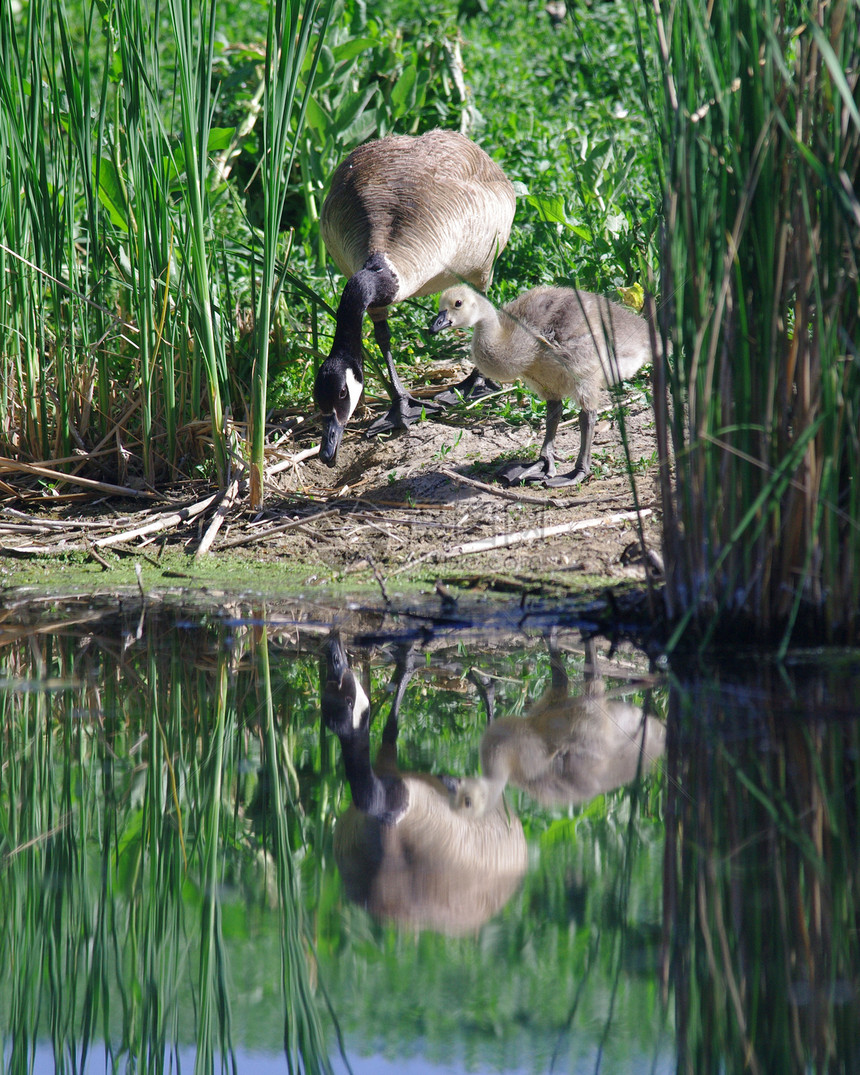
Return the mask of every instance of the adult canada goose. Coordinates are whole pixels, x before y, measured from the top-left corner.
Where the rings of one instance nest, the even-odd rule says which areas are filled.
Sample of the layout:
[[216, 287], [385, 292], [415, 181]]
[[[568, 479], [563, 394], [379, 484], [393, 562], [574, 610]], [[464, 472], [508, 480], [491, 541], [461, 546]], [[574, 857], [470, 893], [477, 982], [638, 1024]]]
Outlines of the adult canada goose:
[[[496, 808], [507, 782], [512, 783], [546, 806], [575, 805], [633, 780], [639, 771], [645, 772], [665, 751], [665, 726], [657, 719], [644, 715], [643, 708], [620, 699], [606, 697], [603, 678], [597, 673], [595, 640], [586, 641], [585, 693], [571, 698], [568, 678], [553, 633], [549, 640], [552, 677], [551, 685], [525, 716], [490, 720], [481, 741], [480, 752], [483, 777], [461, 779], [452, 793], [454, 808], [475, 819]], [[486, 697], [488, 712], [492, 713], [492, 699]]]
[[[505, 383], [521, 380], [547, 403], [546, 432], [538, 462], [531, 464], [513, 463], [499, 475], [509, 483], [527, 481], [558, 487], [580, 483], [591, 472], [591, 453], [598, 402], [603, 388], [631, 377], [652, 357], [647, 323], [628, 308], [591, 293], [567, 288], [541, 287], [525, 292], [498, 311], [484, 295], [467, 286], [459, 285], [447, 289], [440, 298], [438, 315], [430, 327], [432, 334], [450, 328], [474, 326], [471, 356], [476, 367], [486, 376]], [[572, 472], [556, 476], [554, 442], [565, 398], [573, 398], [580, 406], [580, 452]]]
[[[419, 418], [423, 410], [438, 410], [443, 402], [419, 402], [407, 392], [398, 376], [392, 355], [388, 313], [391, 304], [412, 297], [434, 294], [456, 282], [467, 281], [484, 290], [491, 278], [494, 259], [507, 243], [515, 209], [515, 190], [500, 168], [485, 152], [463, 135], [449, 130], [434, 130], [420, 136], [391, 136], [359, 146], [337, 167], [321, 213], [321, 232], [329, 253], [348, 280], [339, 303], [333, 345], [316, 378], [313, 395], [325, 422], [319, 458], [334, 466], [343, 429], [358, 404], [365, 383], [361, 343], [363, 314], [367, 310], [374, 324], [375, 338], [385, 360], [392, 406], [387, 415], [370, 426], [370, 433], [407, 425]], [[465, 392], [474, 386], [480, 375], [474, 371], [459, 387]]]
[[418, 929], [428, 928], [454, 935], [473, 931], [501, 908], [515, 891], [528, 866], [526, 842], [519, 818], [508, 814], [500, 802], [476, 819], [452, 808], [451, 796], [456, 783], [425, 773], [399, 771], [396, 754], [399, 708], [413, 668], [411, 651], [400, 648], [394, 682], [395, 692], [375, 766], [370, 761], [370, 709], [366, 695], [350, 669], [341, 639], [334, 633], [325, 646], [326, 679], [322, 696], [323, 721], [338, 737], [354, 804], [335, 823], [334, 852], [347, 896], [376, 916]]

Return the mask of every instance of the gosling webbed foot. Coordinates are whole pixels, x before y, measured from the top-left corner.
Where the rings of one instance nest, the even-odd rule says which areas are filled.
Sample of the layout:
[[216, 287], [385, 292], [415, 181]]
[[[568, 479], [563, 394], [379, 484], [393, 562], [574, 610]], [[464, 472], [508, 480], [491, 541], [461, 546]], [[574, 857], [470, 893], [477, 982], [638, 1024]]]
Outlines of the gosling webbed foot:
[[534, 462], [513, 462], [506, 465], [498, 472], [497, 477], [502, 484], [509, 486], [520, 484], [547, 484], [554, 472], [550, 468], [546, 459], [541, 458]]
[[550, 488], [559, 488], [578, 485], [590, 475], [590, 469], [587, 470], [580, 466], [576, 466], [573, 471], [561, 475], [557, 474], [552, 477], [547, 479], [544, 484]]
[[532, 484], [541, 485], [547, 488], [560, 488], [574, 486], [582, 482], [590, 473], [590, 469], [585, 469], [579, 465], [566, 474], [556, 474], [554, 464], [551, 469], [545, 458], [532, 463], [512, 463], [503, 468], [498, 475], [499, 481], [508, 486], [519, 484]]
[[419, 400], [407, 393], [402, 396], [398, 396], [392, 403], [387, 413], [373, 422], [368, 429], [366, 435], [371, 437], [393, 430], [404, 429], [421, 419], [422, 415], [436, 413], [444, 409], [433, 400]]
[[466, 378], [433, 397], [434, 402], [444, 407], [451, 406], [463, 401], [476, 400], [495, 393], [501, 390], [501, 386], [483, 376], [475, 366]]

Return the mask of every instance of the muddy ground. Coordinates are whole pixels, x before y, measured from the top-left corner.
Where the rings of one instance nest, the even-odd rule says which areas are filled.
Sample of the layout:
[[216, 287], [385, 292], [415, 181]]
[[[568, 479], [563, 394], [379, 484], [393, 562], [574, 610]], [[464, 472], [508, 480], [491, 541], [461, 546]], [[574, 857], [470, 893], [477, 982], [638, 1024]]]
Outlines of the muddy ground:
[[[374, 402], [365, 418], [349, 424], [334, 469], [311, 458], [271, 480], [266, 514], [297, 515], [301, 496], [312, 498], [313, 510], [303, 509], [308, 521], [254, 545], [260, 555], [293, 557], [343, 575], [372, 570], [385, 578], [405, 573], [437, 573], [450, 578], [508, 577], [522, 581], [561, 574], [599, 580], [645, 579], [646, 564], [659, 565], [660, 538], [653, 415], [644, 391], [630, 387], [623, 396], [624, 421], [648, 556], [644, 560], [618, 417], [609, 402], [599, 421], [594, 440], [594, 472], [586, 482], [570, 488], [547, 489], [531, 485], [506, 488], [495, 479], [499, 468], [511, 458], [535, 458], [543, 436], [543, 417], [518, 425], [501, 416], [498, 401], [426, 419], [404, 432], [368, 440], [364, 431], [384, 404]], [[573, 412], [562, 425], [556, 442], [560, 472], [572, 469], [579, 447], [578, 416]], [[317, 427], [295, 440], [299, 450], [311, 447], [319, 440]], [[336, 514], [314, 518], [328, 507]], [[515, 389], [508, 398], [516, 405]]]
[[[69, 553], [96, 570], [127, 566], [132, 558], [145, 567], [176, 561], [175, 553], [194, 554], [209, 531], [208, 570], [226, 573], [226, 564], [244, 563], [286, 582], [388, 587], [438, 580], [485, 590], [529, 590], [532, 586], [578, 591], [622, 580], [645, 581], [646, 571], [659, 569], [660, 535], [653, 416], [644, 388], [626, 385], [621, 399], [646, 551], [644, 558], [618, 417], [607, 396], [594, 439], [594, 471], [587, 481], [572, 488], [504, 487], [494, 477], [509, 459], [535, 457], [543, 436], [543, 412], [520, 424], [505, 417], [529, 406], [512, 387], [504, 400], [457, 408], [392, 435], [368, 440], [364, 431], [386, 404], [375, 398], [347, 427], [335, 469], [324, 466], [311, 453], [319, 441], [319, 422], [298, 415], [287, 421], [279, 443], [268, 451], [265, 510], [250, 514], [242, 485], [223, 507], [223, 521], [216, 533], [210, 533], [215, 507], [211, 487], [191, 485], [176, 491], [171, 503], [140, 504], [108, 498], [47, 513], [4, 508], [0, 529], [4, 583], [15, 582], [14, 565], [57, 563]], [[556, 443], [560, 471], [572, 469], [579, 447], [578, 415], [572, 411], [560, 428]], [[465, 371], [455, 365], [436, 369], [436, 380], [450, 383]]]

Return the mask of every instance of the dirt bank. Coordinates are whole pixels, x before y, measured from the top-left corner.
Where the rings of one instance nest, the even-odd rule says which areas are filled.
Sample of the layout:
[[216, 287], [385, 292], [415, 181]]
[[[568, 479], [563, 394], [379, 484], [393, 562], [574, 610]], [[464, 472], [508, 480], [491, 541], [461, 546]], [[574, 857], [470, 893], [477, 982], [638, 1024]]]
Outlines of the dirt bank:
[[[261, 513], [250, 514], [241, 485], [224, 509], [224, 520], [205, 559], [210, 563], [241, 562], [288, 573], [295, 582], [381, 583], [440, 578], [486, 588], [524, 588], [551, 580], [573, 591], [624, 579], [645, 580], [646, 563], [657, 563], [660, 541], [653, 418], [644, 389], [631, 387], [621, 401], [647, 556], [644, 560], [618, 416], [609, 406], [599, 419], [594, 442], [594, 474], [583, 484], [567, 489], [505, 488], [493, 479], [503, 461], [536, 454], [543, 435], [543, 415], [517, 422], [518, 397], [512, 388], [500, 407], [499, 399], [420, 422], [407, 431], [369, 440], [363, 432], [384, 403], [377, 401], [348, 426], [336, 467], [331, 470], [308, 455], [320, 439], [315, 421], [299, 421], [267, 457], [266, 505]], [[194, 554], [211, 523], [217, 504], [210, 487], [189, 485], [177, 491], [172, 504], [150, 504], [144, 511], [131, 501], [103, 500], [22, 515], [3, 509], [2, 544], [6, 585], [27, 562], [74, 558], [106, 571], [142, 556], [144, 565], [170, 561], [170, 551]], [[571, 468], [580, 444], [576, 414], [563, 423], [556, 442], [561, 470]]]

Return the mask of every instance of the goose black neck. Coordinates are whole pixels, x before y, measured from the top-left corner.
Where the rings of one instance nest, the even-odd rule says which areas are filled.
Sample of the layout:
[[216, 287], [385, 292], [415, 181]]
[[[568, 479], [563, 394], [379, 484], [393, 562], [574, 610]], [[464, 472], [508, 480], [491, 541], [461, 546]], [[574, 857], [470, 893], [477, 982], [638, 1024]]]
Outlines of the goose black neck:
[[373, 255], [358, 272], [349, 279], [343, 291], [337, 312], [335, 337], [333, 341], [332, 352], [357, 357], [361, 355], [362, 321], [364, 313], [368, 308], [385, 307], [393, 301], [397, 291], [397, 279], [381, 255]]
[[360, 811], [384, 823], [393, 823], [402, 813], [406, 803], [406, 789], [401, 780], [389, 777], [380, 777], [371, 766], [369, 736], [345, 736], [340, 738], [346, 776], [351, 790], [354, 805]]

